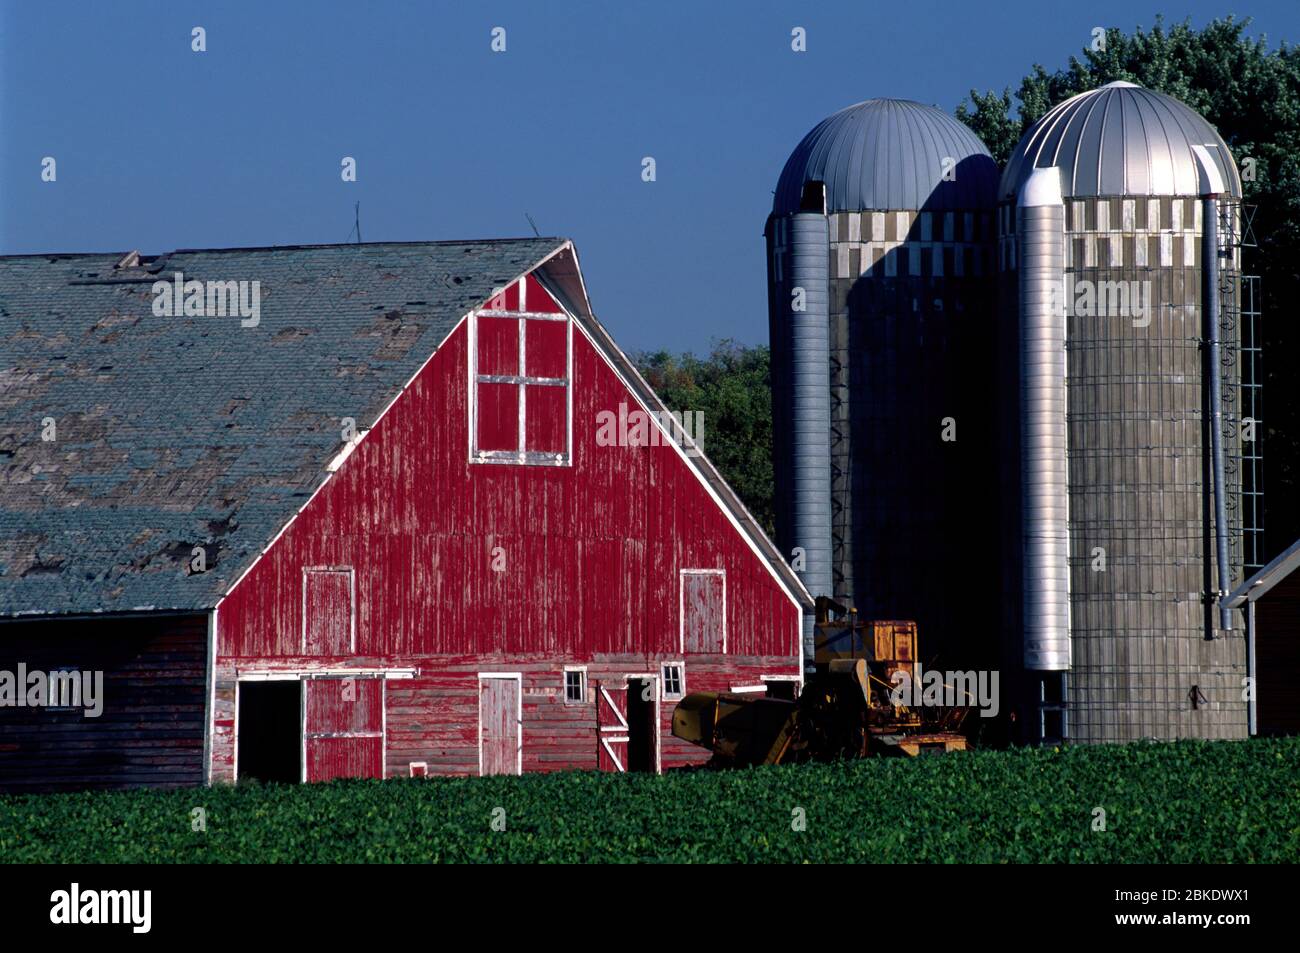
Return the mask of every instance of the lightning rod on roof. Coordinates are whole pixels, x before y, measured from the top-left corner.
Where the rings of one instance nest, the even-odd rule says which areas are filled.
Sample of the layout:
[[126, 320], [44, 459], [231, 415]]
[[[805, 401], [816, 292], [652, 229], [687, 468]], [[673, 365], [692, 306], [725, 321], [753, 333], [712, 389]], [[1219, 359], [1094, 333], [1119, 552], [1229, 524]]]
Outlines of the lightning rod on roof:
[[540, 232], [537, 227], [533, 219], [530, 214], [526, 212], [525, 216], [533, 230], [536, 237], [541, 237]]

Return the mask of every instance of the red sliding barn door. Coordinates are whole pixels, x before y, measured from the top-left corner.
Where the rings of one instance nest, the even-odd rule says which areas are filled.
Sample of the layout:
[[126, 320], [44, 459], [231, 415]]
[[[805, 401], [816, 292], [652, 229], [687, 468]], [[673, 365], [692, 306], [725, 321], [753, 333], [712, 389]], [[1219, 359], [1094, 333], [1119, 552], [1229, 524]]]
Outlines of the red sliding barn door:
[[323, 781], [346, 777], [383, 777], [383, 721], [384, 683], [382, 678], [329, 677], [305, 680], [305, 721], [304, 728], [306, 781]]
[[616, 687], [608, 683], [596, 683], [598, 765], [600, 770], [623, 772], [627, 770], [627, 754], [630, 735], [627, 717], [627, 700], [628, 690], [626, 685]]

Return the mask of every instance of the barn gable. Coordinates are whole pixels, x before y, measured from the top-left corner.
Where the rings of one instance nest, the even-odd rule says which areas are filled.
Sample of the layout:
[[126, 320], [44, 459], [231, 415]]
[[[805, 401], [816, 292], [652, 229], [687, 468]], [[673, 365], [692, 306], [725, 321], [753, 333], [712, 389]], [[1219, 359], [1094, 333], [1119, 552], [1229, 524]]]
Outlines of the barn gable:
[[[678, 641], [676, 619], [677, 573], [657, 581], [672, 591], [647, 592], [648, 578], [680, 556], [691, 566], [716, 567], [733, 552], [732, 580], [757, 575], [777, 604], [752, 600], [732, 605], [736, 632], [770, 633], [764, 617], [807, 605], [809, 599], [763, 535], [746, 532], [753, 518], [718, 492], [731, 493], [683, 433], [665, 429], [653, 413], [645, 415], [655, 428], [647, 446], [601, 446], [600, 415], [625, 418], [636, 410], [665, 412], [657, 401], [645, 402], [632, 384], [634, 370], [621, 351], [608, 351], [593, 318], [568, 322], [541, 269], [510, 285], [459, 324], [378, 421], [356, 441], [335, 473], [219, 604], [219, 656], [252, 659], [322, 656], [338, 659], [436, 654], [514, 654], [551, 651], [670, 652]], [[315, 573], [352, 573], [352, 591], [371, 593], [355, 642], [341, 651], [304, 652]], [[770, 654], [794, 645], [747, 645], [738, 633], [732, 650]], [[565, 643], [566, 637], [596, 640], [589, 644]]]

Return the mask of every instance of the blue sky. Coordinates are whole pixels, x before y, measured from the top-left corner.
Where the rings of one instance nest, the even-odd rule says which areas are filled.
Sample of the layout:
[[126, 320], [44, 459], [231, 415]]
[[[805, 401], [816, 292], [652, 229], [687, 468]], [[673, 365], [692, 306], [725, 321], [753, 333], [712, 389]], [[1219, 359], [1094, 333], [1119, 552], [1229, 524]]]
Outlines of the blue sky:
[[[804, 133], [829, 112], [871, 96], [907, 97], [951, 111], [971, 87], [1003, 89], [1037, 61], [1056, 69], [1086, 44], [1093, 26], [1149, 26], [1160, 9], [1127, 2], [958, 2], [506, 3], [70, 3], [0, 1], [0, 253], [139, 250], [148, 254], [176, 249], [348, 241], [358, 200], [365, 241], [529, 236], [528, 212], [542, 231], [575, 239], [597, 313], [625, 349], [705, 350], [712, 339], [767, 340], [762, 229], [780, 167]], [[1247, 11], [1201, 0], [1181, 0], [1165, 17], [1200, 24], [1226, 13], [1254, 16], [1251, 34], [1300, 42], [1300, 2], [1254, 2]], [[42, 157], [57, 158], [57, 183], [40, 181]], [[808, 52], [790, 51], [794, 26], [807, 29]], [[343, 156], [357, 159], [357, 182], [340, 180]], [[192, 27], [206, 29], [207, 52], [191, 52]], [[506, 52], [491, 52], [491, 29], [506, 28]], [[656, 158], [657, 181], [641, 181], [642, 157]]]

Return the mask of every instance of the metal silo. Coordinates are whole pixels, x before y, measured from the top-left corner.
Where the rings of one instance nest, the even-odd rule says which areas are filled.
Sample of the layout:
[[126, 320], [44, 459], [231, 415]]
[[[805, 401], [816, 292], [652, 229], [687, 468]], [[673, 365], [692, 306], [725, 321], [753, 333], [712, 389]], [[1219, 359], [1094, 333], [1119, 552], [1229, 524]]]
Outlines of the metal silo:
[[1094, 741], [1187, 737], [1241, 737], [1247, 732], [1245, 644], [1217, 602], [1242, 579], [1239, 371], [1240, 180], [1227, 146], [1205, 119], [1171, 97], [1121, 81], [1077, 96], [1053, 108], [1028, 131], [1008, 162], [1000, 187], [999, 226], [1003, 459], [1019, 461], [1019, 479], [1004, 479], [1004, 533], [1008, 546], [1006, 618], [1022, 645], [1007, 657], [1021, 661], [1022, 723], [1028, 739]]
[[[968, 128], [936, 108], [904, 100], [874, 99], [841, 110], [814, 127], [791, 154], [780, 176], [767, 226], [778, 543], [789, 559], [797, 546], [804, 551], [812, 595], [828, 594], [869, 618], [918, 620], [923, 658], [953, 661], [990, 631], [971, 617], [975, 598], [989, 602], [997, 559], [979, 552], [993, 537], [990, 500], [995, 497], [990, 386], [993, 257], [997, 167], [980, 141]], [[826, 287], [810, 270], [795, 274], [800, 252], [822, 238], [811, 222], [825, 221]], [[819, 283], [805, 290], [805, 311], [791, 311], [801, 281]], [[806, 359], [821, 363], [819, 382], [800, 375]], [[824, 466], [829, 476], [825, 484], [810, 478]], [[829, 575], [821, 574], [821, 553], [829, 553]], [[829, 499], [829, 522], [819, 517]], [[824, 313], [811, 304], [826, 301]]]

